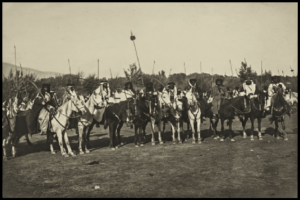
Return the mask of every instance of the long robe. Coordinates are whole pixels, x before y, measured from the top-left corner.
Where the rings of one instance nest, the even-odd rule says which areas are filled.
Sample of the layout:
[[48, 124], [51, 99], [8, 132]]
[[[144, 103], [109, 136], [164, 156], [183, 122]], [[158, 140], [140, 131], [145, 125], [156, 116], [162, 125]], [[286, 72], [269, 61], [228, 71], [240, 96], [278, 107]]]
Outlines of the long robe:
[[212, 110], [213, 114], [218, 114], [219, 108], [220, 110], [221, 101], [221, 97], [228, 97], [228, 93], [226, 87], [224, 86], [215, 86], [212, 88], [211, 95], [213, 97], [212, 106]]

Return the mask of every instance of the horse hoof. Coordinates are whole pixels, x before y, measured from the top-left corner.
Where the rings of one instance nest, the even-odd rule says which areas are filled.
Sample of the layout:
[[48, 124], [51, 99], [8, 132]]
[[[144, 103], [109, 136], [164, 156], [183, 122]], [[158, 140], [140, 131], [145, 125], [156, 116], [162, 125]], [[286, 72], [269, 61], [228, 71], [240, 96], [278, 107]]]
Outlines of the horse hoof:
[[259, 140], [263, 140], [263, 138], [261, 137], [259, 137]]
[[246, 139], [248, 137], [244, 135], [243, 138]]
[[255, 138], [251, 138], [251, 141], [255, 140], [253, 139]]
[[112, 152], [113, 151], [117, 150], [115, 148], [111, 148]]
[[53, 152], [50, 153], [53, 155], [55, 155], [57, 153], [53, 151]]
[[87, 154], [89, 154], [91, 152], [88, 150], [84, 152]]
[[199, 141], [196, 143], [200, 144], [203, 142]]
[[219, 138], [218, 137], [214, 137], [215, 140]]
[[176, 143], [174, 140], [173, 142], [174, 146]]
[[79, 154], [81, 155], [84, 155], [84, 152], [82, 151], [81, 150]]
[[230, 140], [233, 142], [236, 140], [232, 139]]
[[286, 141], [288, 141], [288, 138], [283, 139]]
[[141, 144], [139, 145], [142, 147], [145, 145]]
[[155, 142], [152, 142], [153, 147], [155, 144]]
[[114, 148], [118, 149], [120, 147], [117, 146]]
[[73, 153], [73, 152], [69, 154], [73, 157], [77, 156]]
[[123, 144], [122, 141], [120, 145], [124, 145], [124, 142]]
[[224, 139], [220, 139], [220, 141], [224, 141]]
[[160, 144], [162, 145], [163, 143], [161, 140]]
[[280, 139], [280, 137], [275, 138], [278, 139]]
[[8, 160], [6, 156], [4, 156], [3, 159], [3, 161], [7, 161]]
[[193, 141], [192, 144], [195, 144], [197, 142]]
[[139, 147], [139, 145], [135, 145], [135, 147]]
[[70, 156], [68, 154], [65, 154], [61, 156], [68, 157]]

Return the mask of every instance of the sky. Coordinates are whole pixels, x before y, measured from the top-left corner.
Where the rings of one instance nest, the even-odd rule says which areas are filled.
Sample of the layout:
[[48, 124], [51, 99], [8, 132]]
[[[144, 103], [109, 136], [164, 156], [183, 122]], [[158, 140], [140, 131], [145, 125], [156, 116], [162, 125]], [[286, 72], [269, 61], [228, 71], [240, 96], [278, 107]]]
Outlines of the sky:
[[298, 61], [297, 56], [298, 32], [297, 21], [298, 7], [297, 3], [2, 3], [3, 15], [2, 44], [3, 62], [15, 64], [14, 51], [14, 45], [16, 46], [17, 64], [42, 71], [50, 71], [64, 73], [69, 73], [68, 59], [69, 59], [72, 73], [83, 71], [86, 76], [90, 74], [97, 74], [97, 63], [99, 58], [100, 77], [110, 77], [110, 68], [113, 76], [124, 76], [123, 69], [129, 69], [129, 64], [138, 63], [133, 43], [130, 39], [131, 30], [136, 37], [135, 43], [141, 66], [143, 72], [151, 74], [154, 62], [154, 73], [164, 69], [168, 73], [184, 73], [184, 64], [188, 75], [200, 71], [200, 61], [202, 72], [231, 76], [230, 60], [232, 65], [234, 75], [244, 59], [260, 75], [261, 63], [263, 70], [271, 70], [273, 75], [280, 73], [291, 76], [290, 66], [294, 69], [296, 75]]

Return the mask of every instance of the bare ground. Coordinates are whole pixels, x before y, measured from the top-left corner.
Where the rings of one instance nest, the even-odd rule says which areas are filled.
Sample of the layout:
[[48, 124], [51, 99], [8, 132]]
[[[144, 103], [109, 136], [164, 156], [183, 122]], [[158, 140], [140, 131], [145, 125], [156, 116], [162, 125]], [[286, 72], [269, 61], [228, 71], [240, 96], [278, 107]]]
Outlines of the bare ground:
[[[235, 121], [233, 126], [236, 142], [231, 142], [228, 138], [221, 142], [212, 138], [212, 134], [208, 129], [208, 121], [204, 122], [201, 126], [201, 135], [204, 139], [202, 144], [192, 144], [190, 140], [182, 144], [172, 145], [171, 128], [166, 125], [166, 132], [163, 136], [164, 144], [152, 146], [150, 141], [151, 135], [149, 124], [146, 130], [148, 143], [143, 147], [135, 148], [133, 130], [125, 127], [121, 130], [122, 140], [126, 144], [114, 152], [109, 149], [108, 129], [98, 128], [93, 129], [91, 135], [92, 144], [91, 153], [67, 158], [61, 156], [57, 143], [53, 144], [57, 155], [51, 155], [49, 146], [46, 142], [46, 136], [33, 135], [35, 145], [32, 147], [27, 145], [23, 136], [18, 147], [18, 158], [9, 158], [8, 162], [3, 162], [2, 181], [2, 189], [3, 197], [23, 197], [27, 198], [40, 197], [48, 197], [52, 198], [65, 197], [148, 197], [152, 198], [163, 197], [210, 197], [241, 198], [246, 197], [263, 198], [298, 197], [297, 177], [298, 161], [298, 119], [296, 114], [290, 118], [286, 117], [286, 124], [289, 141], [277, 140], [271, 136], [274, 131], [274, 125], [269, 123], [267, 119], [263, 120], [262, 127], [265, 127], [262, 132], [264, 140], [260, 141], [257, 138], [257, 131], [255, 131], [255, 140], [250, 142], [250, 137], [242, 139], [242, 127], [240, 121]], [[77, 138], [74, 131], [68, 131], [72, 149], [78, 154]], [[250, 135], [250, 121], [247, 121], [247, 134]], [[94, 188], [99, 185], [99, 189]], [[157, 141], [157, 132], [155, 136]]]

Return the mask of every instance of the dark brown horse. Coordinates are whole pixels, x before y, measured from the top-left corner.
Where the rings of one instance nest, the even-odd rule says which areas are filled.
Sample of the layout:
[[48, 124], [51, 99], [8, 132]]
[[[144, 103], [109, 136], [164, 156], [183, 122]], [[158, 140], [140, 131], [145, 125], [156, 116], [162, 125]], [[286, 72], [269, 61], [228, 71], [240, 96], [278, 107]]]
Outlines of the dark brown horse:
[[259, 140], [263, 140], [261, 133], [261, 122], [263, 117], [264, 119], [264, 109], [265, 103], [267, 99], [267, 94], [261, 91], [258, 91], [256, 95], [258, 96], [250, 99], [251, 112], [244, 115], [244, 117], [241, 117], [240, 120], [242, 122], [243, 130], [243, 138], [247, 138], [247, 136], [245, 130], [246, 123], [248, 119], [249, 117], [251, 121], [251, 140], [254, 140], [253, 132], [254, 130], [254, 120], [257, 119], [258, 127], [258, 134]]
[[217, 130], [216, 130], [219, 119], [221, 120], [221, 128], [220, 141], [224, 141], [224, 121], [228, 119], [227, 125], [229, 126], [230, 132], [229, 137], [231, 141], [235, 141], [232, 137], [232, 122], [234, 118], [235, 115], [240, 114], [245, 114], [250, 113], [251, 109], [249, 106], [250, 106], [249, 98], [244, 99], [244, 97], [235, 97], [237, 98], [229, 99], [222, 99], [221, 102], [220, 108], [218, 112], [218, 116], [213, 118], [213, 114], [211, 110], [206, 111], [206, 117], [210, 117], [210, 129], [213, 129], [214, 137], [214, 139], [218, 139], [219, 137], [217, 134]]
[[274, 121], [275, 123], [275, 130], [274, 137], [277, 137], [275, 138], [280, 139], [280, 135], [281, 135], [278, 129], [279, 127], [279, 123], [281, 123], [282, 127], [284, 140], [287, 141], [288, 139], [287, 134], [285, 130], [285, 125], [284, 120], [286, 113], [289, 117], [290, 115], [289, 108], [290, 110], [290, 108], [285, 101], [284, 97], [283, 97], [282, 93], [278, 92], [277, 95], [277, 96], [274, 102], [273, 109], [273, 113], [270, 119], [269, 118], [271, 125]]
[[[109, 128], [109, 134], [110, 142], [109, 147], [113, 150], [114, 150], [120, 146], [118, 145], [122, 145], [120, 138], [120, 130], [118, 131], [118, 135], [116, 138], [116, 133], [117, 127], [124, 123], [125, 122], [129, 122], [129, 117], [126, 110], [127, 106], [127, 101], [122, 101], [124, 102], [117, 103], [109, 106], [105, 108], [104, 115], [103, 113], [104, 116], [101, 121], [100, 124], [104, 125], [104, 121], [106, 118], [106, 124]], [[92, 123], [89, 127], [87, 134], [87, 141], [90, 141], [89, 138], [90, 133], [94, 125], [99, 122], [94, 119]]]

